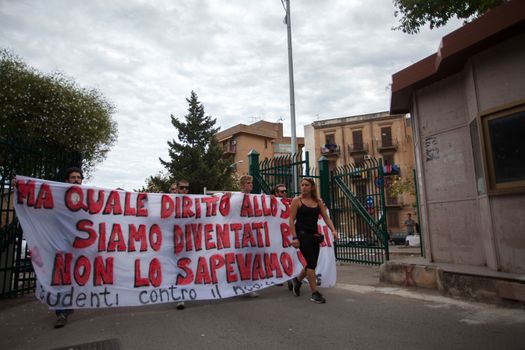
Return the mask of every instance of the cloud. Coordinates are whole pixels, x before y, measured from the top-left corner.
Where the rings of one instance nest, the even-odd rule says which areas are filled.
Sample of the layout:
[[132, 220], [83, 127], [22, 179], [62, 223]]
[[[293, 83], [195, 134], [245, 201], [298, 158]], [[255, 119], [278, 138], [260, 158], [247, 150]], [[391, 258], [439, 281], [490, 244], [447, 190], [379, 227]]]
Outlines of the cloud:
[[[162, 170], [158, 157], [167, 158], [167, 141], [177, 136], [170, 122], [170, 114], [182, 119], [187, 111], [186, 99], [194, 89], [205, 108], [206, 114], [217, 118], [217, 125], [224, 129], [241, 122], [247, 124], [256, 118], [274, 121], [284, 117], [284, 132], [290, 135], [287, 40], [283, 8], [279, 0], [269, 1], [221, 0], [175, 1], [123, 0], [113, 1], [20, 0], [16, 1], [0, 1], [0, 47], [11, 49], [30, 65], [43, 72], [61, 71], [84, 87], [99, 89], [118, 108], [114, 117], [119, 126], [119, 140], [104, 162], [97, 167], [91, 183], [99, 186], [135, 189], [143, 185], [146, 178]], [[457, 20], [442, 30], [425, 30], [413, 37], [391, 29], [396, 23], [391, 0], [362, 1], [361, 0], [291, 1], [297, 135], [302, 136], [303, 126], [318, 119], [388, 110], [390, 97], [389, 84], [393, 73], [435, 52], [442, 36], [459, 26]]]

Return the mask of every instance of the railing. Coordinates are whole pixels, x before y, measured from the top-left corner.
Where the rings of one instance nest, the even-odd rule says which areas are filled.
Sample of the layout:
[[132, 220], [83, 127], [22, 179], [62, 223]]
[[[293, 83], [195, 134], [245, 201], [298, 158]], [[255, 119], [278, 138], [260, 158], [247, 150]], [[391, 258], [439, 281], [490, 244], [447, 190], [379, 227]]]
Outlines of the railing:
[[249, 155], [249, 171], [254, 179], [253, 193], [259, 193], [263, 192], [269, 194], [271, 189], [278, 184], [283, 184], [288, 188], [289, 196], [293, 196], [299, 193], [293, 191], [294, 175], [298, 184], [302, 177], [310, 176], [310, 170], [308, 160], [308, 152], [305, 152], [305, 160], [302, 159], [302, 152], [269, 158], [259, 162], [259, 154], [253, 149]]
[[393, 150], [397, 150], [399, 145], [399, 141], [396, 139], [392, 139], [390, 140], [376, 140], [376, 143], [379, 151]]
[[324, 145], [326, 146], [320, 147], [320, 151], [321, 155], [327, 156], [334, 155], [339, 155], [340, 153], [340, 146], [338, 145]]
[[353, 143], [355, 144], [350, 144], [348, 145], [348, 149], [350, 154], [359, 153], [368, 153], [369, 151], [369, 147], [368, 143]]
[[79, 166], [81, 162], [79, 155], [69, 152], [59, 145], [22, 144], [18, 142], [0, 137], [0, 298], [13, 297], [34, 291], [35, 285], [35, 275], [32, 268], [26, 243], [23, 237], [23, 233], [13, 208], [14, 190], [12, 181], [15, 175], [22, 175], [52, 180], [58, 180], [64, 177], [63, 171], [70, 166]]
[[235, 154], [236, 152], [236, 145], [234, 144], [229, 144], [223, 147], [223, 153], [226, 154]]

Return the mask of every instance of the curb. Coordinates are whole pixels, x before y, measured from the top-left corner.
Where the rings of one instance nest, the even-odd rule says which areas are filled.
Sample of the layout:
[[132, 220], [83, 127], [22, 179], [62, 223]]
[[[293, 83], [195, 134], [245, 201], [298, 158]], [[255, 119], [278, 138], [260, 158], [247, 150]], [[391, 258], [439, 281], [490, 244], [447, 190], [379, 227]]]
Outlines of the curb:
[[390, 283], [400, 285], [407, 287], [415, 287], [431, 289], [436, 289], [449, 296], [456, 297], [465, 297], [479, 301], [495, 303], [509, 303], [513, 306], [525, 307], [525, 283], [522, 281], [513, 281], [495, 277], [475, 275], [451, 271], [447, 271], [436, 265], [427, 265], [402, 262], [388, 261], [380, 266], [379, 270], [380, 276], [380, 282]]

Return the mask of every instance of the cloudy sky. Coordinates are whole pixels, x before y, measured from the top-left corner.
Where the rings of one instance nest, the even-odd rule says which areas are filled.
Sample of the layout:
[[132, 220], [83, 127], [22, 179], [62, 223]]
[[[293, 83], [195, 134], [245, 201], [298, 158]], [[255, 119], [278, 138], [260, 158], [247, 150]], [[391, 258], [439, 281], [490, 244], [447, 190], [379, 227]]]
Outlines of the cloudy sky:
[[[167, 158], [167, 141], [177, 136], [170, 122], [170, 113], [182, 119], [187, 109], [186, 99], [194, 89], [205, 108], [206, 114], [214, 117], [222, 130], [239, 123], [249, 124], [261, 119], [274, 122], [282, 118], [286, 135], [290, 135], [288, 68], [286, 26], [283, 22], [284, 10], [281, 0], [49, 0], [0, 0], [0, 48], [7, 48], [19, 56], [27, 63], [44, 73], [63, 72], [84, 87], [98, 89], [118, 108], [114, 116], [119, 128], [118, 141], [105, 161], [98, 165], [89, 183], [104, 187], [134, 189], [141, 187], [147, 177], [162, 170], [158, 157]], [[297, 131], [297, 136], [303, 136], [303, 126], [318, 120], [388, 110], [390, 99], [389, 85], [393, 73], [435, 52], [442, 36], [457, 28], [460, 23], [456, 21], [439, 30], [424, 30], [414, 37], [390, 29], [397, 24], [391, 0], [291, 0]]]

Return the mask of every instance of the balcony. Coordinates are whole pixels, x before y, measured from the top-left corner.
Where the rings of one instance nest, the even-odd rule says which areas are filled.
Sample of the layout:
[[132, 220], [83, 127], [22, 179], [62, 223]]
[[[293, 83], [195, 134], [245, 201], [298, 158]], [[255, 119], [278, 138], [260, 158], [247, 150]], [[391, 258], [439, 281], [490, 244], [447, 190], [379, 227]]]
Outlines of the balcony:
[[321, 155], [326, 156], [339, 156], [340, 154], [340, 147], [339, 145], [331, 144], [326, 144], [326, 145], [320, 148], [320, 151]]
[[388, 164], [384, 164], [383, 167], [383, 173], [385, 176], [394, 175], [400, 176], [401, 175], [400, 170], [400, 166], [397, 164], [392, 164], [394, 165]]
[[236, 153], [236, 144], [228, 144], [223, 147], [223, 157], [226, 157], [237, 154]]
[[369, 148], [368, 143], [356, 143], [352, 144], [349, 144], [348, 147], [349, 152], [352, 156], [352, 154], [367, 153], [369, 152]]
[[379, 140], [375, 141], [377, 142], [379, 152], [390, 151], [397, 151], [399, 145], [399, 141], [397, 139], [391, 140], [386, 139], [384, 140]]
[[385, 199], [386, 199], [386, 203], [385, 203], [387, 207], [402, 207], [403, 205], [402, 200], [397, 196], [391, 196], [387, 195]]

